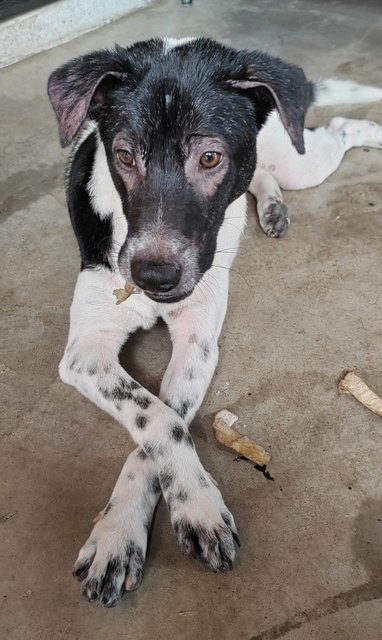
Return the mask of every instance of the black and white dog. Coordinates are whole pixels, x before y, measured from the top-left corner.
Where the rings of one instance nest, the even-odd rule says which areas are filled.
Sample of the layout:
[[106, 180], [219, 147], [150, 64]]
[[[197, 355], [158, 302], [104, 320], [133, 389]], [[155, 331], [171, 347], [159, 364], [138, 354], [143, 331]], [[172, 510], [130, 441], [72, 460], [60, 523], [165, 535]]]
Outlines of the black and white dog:
[[[74, 144], [67, 181], [68, 207], [81, 252], [81, 267], [72, 304], [69, 339], [60, 367], [61, 380], [75, 387], [127, 428], [138, 447], [127, 459], [111, 497], [79, 555], [73, 571], [87, 597], [108, 606], [114, 605], [125, 591], [135, 590], [141, 582], [149, 528], [157, 500], [163, 492], [180, 548], [214, 571], [231, 570], [238, 538], [233, 517], [225, 505], [219, 489], [200, 462], [188, 428], [203, 399], [218, 360], [217, 342], [226, 311], [230, 267], [246, 222], [246, 190], [256, 195], [260, 225], [268, 236], [282, 236], [290, 223], [279, 189], [303, 189], [320, 183], [338, 167], [345, 152], [353, 146], [382, 147], [382, 127], [371, 122], [335, 118], [326, 129], [304, 130], [304, 118], [309, 105], [380, 100], [382, 90], [331, 80], [315, 85], [307, 80], [301, 69], [259, 52], [237, 51], [207, 39], [163, 40], [155, 39], [126, 48], [97, 51], [69, 62], [50, 75], [48, 90], [58, 121], [62, 145]], [[160, 316], [168, 325], [174, 349], [157, 398], [132, 379], [119, 363], [118, 355], [127, 338], [139, 328], [150, 329]], [[142, 290], [117, 307], [112, 292], [126, 282], [134, 282]]]

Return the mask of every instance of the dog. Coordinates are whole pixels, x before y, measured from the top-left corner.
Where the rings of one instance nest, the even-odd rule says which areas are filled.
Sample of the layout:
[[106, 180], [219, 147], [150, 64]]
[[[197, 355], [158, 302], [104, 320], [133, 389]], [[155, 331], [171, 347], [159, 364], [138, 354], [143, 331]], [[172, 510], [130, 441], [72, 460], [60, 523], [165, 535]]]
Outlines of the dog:
[[[141, 583], [149, 533], [154, 510], [161, 493], [167, 503], [172, 524], [181, 549], [215, 572], [231, 570], [239, 540], [235, 523], [214, 480], [202, 466], [188, 428], [202, 402], [218, 361], [218, 340], [227, 307], [229, 272], [246, 223], [246, 191], [256, 196], [259, 223], [268, 237], [281, 237], [286, 231], [290, 222], [280, 189], [302, 189], [320, 184], [337, 168], [347, 150], [356, 146], [382, 147], [382, 127], [372, 122], [334, 118], [328, 126], [313, 130], [304, 129], [305, 114], [311, 105], [364, 102], [382, 99], [382, 90], [345, 81], [309, 82], [300, 68], [261, 52], [238, 51], [203, 37], [179, 40], [153, 39], [124, 48], [96, 51], [71, 61], [53, 72], [48, 81], [48, 93], [57, 118], [62, 146], [73, 144], [67, 175], [67, 200], [72, 225], [78, 241], [81, 265], [71, 309], [68, 342], [59, 369], [62, 378], [127, 428], [138, 447], [129, 455], [106, 507], [101, 511], [89, 539], [81, 549], [73, 571], [86, 597], [109, 607], [116, 604], [124, 592], [137, 589]], [[122, 346], [137, 329], [150, 329], [160, 317], [167, 323], [174, 349], [157, 398], [127, 374], [117, 359]], [[112, 290], [131, 282], [142, 290], [116, 306]]]

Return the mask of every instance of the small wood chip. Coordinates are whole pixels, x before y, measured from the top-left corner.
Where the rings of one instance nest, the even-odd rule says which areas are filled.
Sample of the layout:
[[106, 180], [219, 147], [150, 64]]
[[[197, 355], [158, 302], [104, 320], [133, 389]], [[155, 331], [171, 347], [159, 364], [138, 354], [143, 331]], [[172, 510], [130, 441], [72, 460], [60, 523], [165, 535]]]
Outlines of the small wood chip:
[[338, 391], [340, 395], [350, 394], [354, 396], [357, 400], [374, 413], [382, 418], [382, 399], [374, 393], [358, 375], [352, 371], [347, 373], [338, 385]]
[[132, 283], [125, 283], [124, 288], [114, 289], [112, 293], [117, 298], [116, 305], [118, 305], [125, 301], [134, 293], [140, 293], [141, 291], [137, 286]]
[[213, 424], [216, 439], [222, 444], [232, 449], [241, 455], [255, 463], [262, 466], [267, 464], [272, 456], [260, 445], [253, 440], [244, 435], [242, 435], [232, 428], [232, 425], [238, 420], [238, 416], [224, 409], [219, 412], [215, 417]]

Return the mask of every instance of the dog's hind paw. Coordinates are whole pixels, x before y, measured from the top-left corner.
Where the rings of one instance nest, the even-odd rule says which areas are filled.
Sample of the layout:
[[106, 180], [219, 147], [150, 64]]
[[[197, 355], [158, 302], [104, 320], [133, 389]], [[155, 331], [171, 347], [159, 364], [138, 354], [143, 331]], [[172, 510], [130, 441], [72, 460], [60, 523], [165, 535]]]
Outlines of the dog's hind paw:
[[272, 238], [281, 237], [285, 235], [288, 229], [290, 221], [288, 214], [288, 210], [285, 204], [279, 201], [272, 201], [268, 207], [261, 216], [259, 220], [260, 225], [267, 236]]

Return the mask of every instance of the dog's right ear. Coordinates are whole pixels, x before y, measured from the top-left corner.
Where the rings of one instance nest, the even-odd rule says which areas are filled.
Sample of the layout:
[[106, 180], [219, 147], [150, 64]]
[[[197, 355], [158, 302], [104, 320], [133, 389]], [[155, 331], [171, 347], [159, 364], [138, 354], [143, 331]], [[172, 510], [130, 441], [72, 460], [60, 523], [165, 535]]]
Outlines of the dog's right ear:
[[128, 69], [126, 69], [126, 61], [122, 55], [122, 49], [106, 50], [97, 51], [75, 59], [56, 69], [50, 76], [48, 82], [48, 94], [58, 121], [61, 145], [65, 147], [71, 142], [86, 118], [91, 102], [100, 104], [104, 102], [107, 90], [108, 80], [122, 79], [128, 75]]

